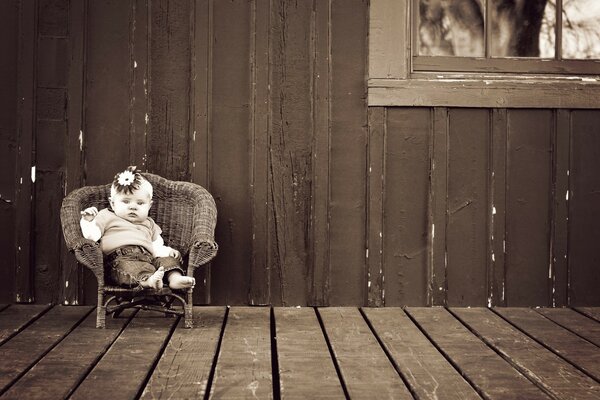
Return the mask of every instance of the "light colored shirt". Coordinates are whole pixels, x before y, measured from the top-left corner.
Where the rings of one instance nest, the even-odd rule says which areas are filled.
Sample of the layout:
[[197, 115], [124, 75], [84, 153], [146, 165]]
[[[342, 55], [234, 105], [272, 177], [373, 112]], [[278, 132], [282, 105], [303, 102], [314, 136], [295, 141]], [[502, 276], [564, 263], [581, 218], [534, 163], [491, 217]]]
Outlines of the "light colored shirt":
[[104, 254], [108, 254], [120, 247], [128, 245], [137, 245], [142, 246], [152, 253], [156, 257], [164, 257], [169, 255], [171, 248], [164, 245], [164, 241], [161, 235], [162, 231], [160, 227], [149, 217], [143, 222], [135, 224], [115, 215], [110, 209], [102, 209], [92, 221], [87, 221], [82, 217], [80, 224], [84, 238], [96, 241], [100, 240], [100, 248]]

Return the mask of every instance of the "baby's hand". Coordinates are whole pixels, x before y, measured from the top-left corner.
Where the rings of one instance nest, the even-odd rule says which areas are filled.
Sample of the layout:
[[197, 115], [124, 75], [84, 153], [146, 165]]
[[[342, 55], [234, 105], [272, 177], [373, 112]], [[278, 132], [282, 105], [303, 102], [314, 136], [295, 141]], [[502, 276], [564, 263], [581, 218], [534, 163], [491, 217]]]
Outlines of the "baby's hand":
[[175, 249], [171, 249], [169, 256], [174, 257], [174, 258], [179, 260], [181, 256], [180, 252], [179, 251]]
[[91, 221], [95, 218], [98, 213], [98, 209], [95, 207], [90, 207], [82, 211], [81, 212], [82, 218], [86, 220], [87, 221]]

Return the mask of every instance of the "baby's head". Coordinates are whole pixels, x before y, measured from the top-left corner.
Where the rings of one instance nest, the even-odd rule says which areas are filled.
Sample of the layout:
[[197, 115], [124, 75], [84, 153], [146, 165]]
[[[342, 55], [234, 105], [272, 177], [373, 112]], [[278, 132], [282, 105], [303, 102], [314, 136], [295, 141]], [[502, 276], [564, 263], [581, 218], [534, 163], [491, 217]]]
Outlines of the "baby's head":
[[142, 222], [147, 219], [149, 210], [152, 204], [153, 189], [151, 184], [137, 171], [135, 166], [129, 166], [126, 170], [117, 174], [111, 186], [110, 204], [116, 215], [133, 223], [137, 223]]

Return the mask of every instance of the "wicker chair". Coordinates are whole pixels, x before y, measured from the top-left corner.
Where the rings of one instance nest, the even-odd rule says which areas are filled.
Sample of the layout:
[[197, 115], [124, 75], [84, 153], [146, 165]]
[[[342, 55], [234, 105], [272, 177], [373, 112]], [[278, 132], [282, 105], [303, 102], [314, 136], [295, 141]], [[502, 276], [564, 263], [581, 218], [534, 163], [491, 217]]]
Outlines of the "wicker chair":
[[[81, 211], [88, 207], [96, 206], [99, 210], [108, 207], [111, 184], [100, 186], [88, 186], [73, 190], [63, 201], [61, 209], [61, 220], [64, 237], [68, 249], [75, 254], [76, 259], [94, 273], [98, 284], [97, 328], [105, 328], [105, 316], [112, 313], [116, 318], [124, 309], [132, 307], [159, 311], [167, 314], [184, 315], [185, 327], [191, 328], [193, 323], [192, 310], [192, 288], [183, 290], [172, 290], [167, 287], [159, 291], [152, 289], [128, 288], [111, 285], [105, 272], [103, 262], [103, 255], [97, 242], [86, 239], [82, 236], [80, 225]], [[207, 263], [216, 255], [218, 247], [214, 239], [214, 232], [217, 214], [215, 203], [211, 195], [201, 186], [188, 182], [172, 181], [150, 173], [143, 173], [142, 175], [153, 185], [153, 203], [149, 214], [161, 228], [165, 244], [180, 251], [187, 269], [187, 275], [192, 277], [197, 267]], [[182, 309], [172, 307], [176, 299], [182, 304]]]

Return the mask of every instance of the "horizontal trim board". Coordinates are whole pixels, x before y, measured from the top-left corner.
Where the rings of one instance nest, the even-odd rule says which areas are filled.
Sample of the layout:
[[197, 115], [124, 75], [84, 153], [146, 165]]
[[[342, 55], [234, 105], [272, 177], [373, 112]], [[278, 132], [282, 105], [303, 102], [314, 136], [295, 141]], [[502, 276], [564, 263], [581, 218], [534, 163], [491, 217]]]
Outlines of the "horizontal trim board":
[[524, 80], [520, 81], [477, 78], [479, 79], [415, 79], [405, 80], [383, 79], [372, 79], [368, 81], [368, 106], [420, 106], [435, 107], [439, 106], [456, 107], [511, 108], [600, 108], [598, 97], [600, 82], [594, 79], [590, 81], [555, 81], [547, 82], [540, 80]]

